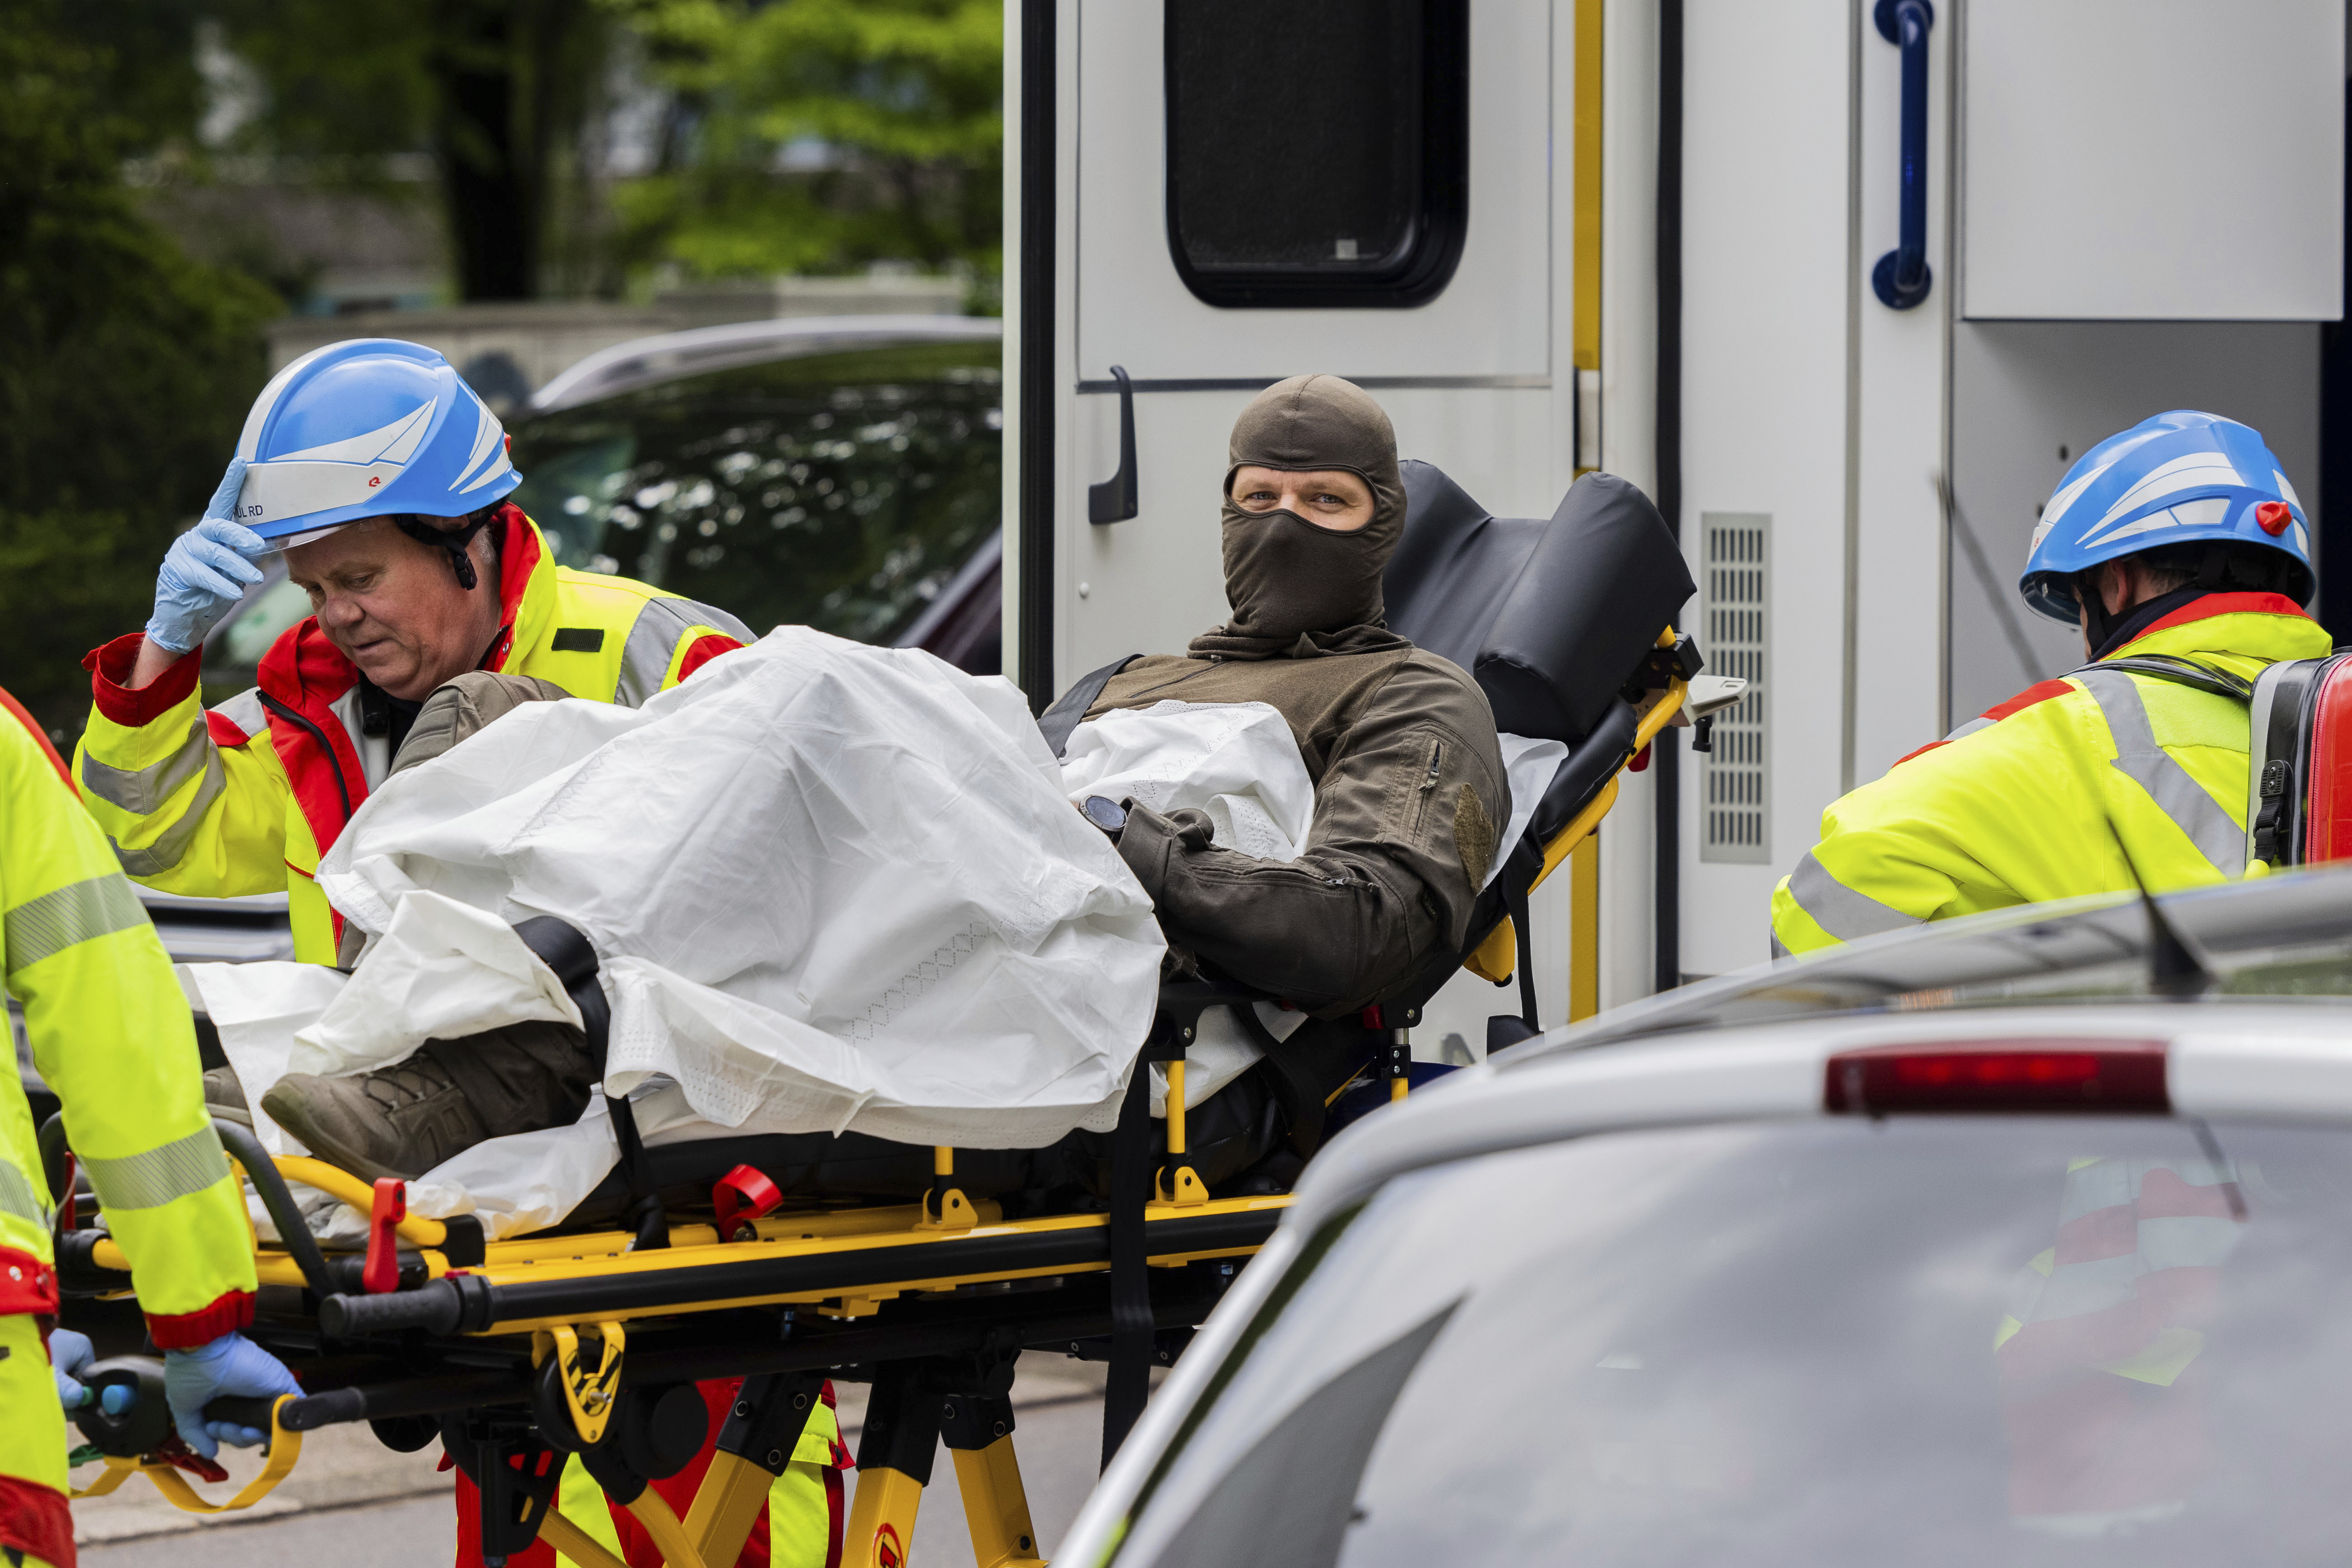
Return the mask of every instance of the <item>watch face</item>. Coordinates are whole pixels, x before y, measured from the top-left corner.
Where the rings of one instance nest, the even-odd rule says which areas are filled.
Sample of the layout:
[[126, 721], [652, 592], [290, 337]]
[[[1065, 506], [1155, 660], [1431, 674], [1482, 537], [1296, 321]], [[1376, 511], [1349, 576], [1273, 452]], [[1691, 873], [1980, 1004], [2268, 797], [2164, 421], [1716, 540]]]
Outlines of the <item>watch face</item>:
[[1118, 803], [1103, 796], [1092, 796], [1086, 800], [1081, 809], [1087, 819], [1106, 834], [1116, 835], [1123, 829], [1127, 817], [1126, 810]]

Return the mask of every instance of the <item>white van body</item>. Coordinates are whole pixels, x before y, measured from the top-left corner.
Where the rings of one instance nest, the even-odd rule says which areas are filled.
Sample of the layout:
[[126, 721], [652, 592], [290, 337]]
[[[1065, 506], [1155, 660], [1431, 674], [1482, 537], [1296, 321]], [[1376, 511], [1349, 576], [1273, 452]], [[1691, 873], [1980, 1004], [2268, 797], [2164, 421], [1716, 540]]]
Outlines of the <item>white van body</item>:
[[[2013, 589], [2040, 502], [2087, 445], [2163, 408], [2203, 406], [2261, 428], [2309, 501], [2318, 494], [2320, 329], [2342, 314], [2344, 0], [1936, 0], [1926, 47], [1926, 298], [1908, 309], [1881, 303], [1871, 274], [1900, 237], [1902, 48], [1882, 37], [1872, 0], [1454, 0], [1466, 18], [1466, 208], [1458, 262], [1433, 297], [1412, 306], [1211, 304], [1185, 278], [1171, 230], [1169, 38], [1207, 16], [1246, 55], [1253, 8], [1214, 0], [1023, 0], [1007, 7], [1007, 664], [1039, 703], [1120, 654], [1172, 651], [1223, 617], [1216, 519], [1230, 424], [1260, 387], [1308, 370], [1355, 379], [1390, 411], [1403, 455], [1433, 462], [1499, 516], [1549, 516], [1577, 473], [1595, 465], [1641, 485], [1677, 528], [1702, 592], [1684, 614], [1715, 672], [1751, 677], [1750, 699], [1717, 727], [1717, 748], [1633, 774], [1600, 834], [1597, 896], [1577, 931], [1569, 875], [1552, 877], [1534, 903], [1536, 995], [1547, 1026], [1766, 955], [1770, 888], [1816, 841], [1822, 807], [1987, 706], [2082, 662], [2078, 638], [2027, 612]], [[1483, 1051], [1483, 1019], [1515, 999], [1465, 976], [1432, 1005], [1415, 1054]], [[1137, 515], [1093, 524], [1088, 492], [1120, 467], [1118, 366], [1132, 379]], [[1290, 20], [1327, 11], [1338, 31], [1438, 16], [1448, 5], [1292, 1]], [[1760, 551], [1761, 571], [1710, 575], [1710, 558]], [[1253, 157], [1292, 157], [1273, 136]]]

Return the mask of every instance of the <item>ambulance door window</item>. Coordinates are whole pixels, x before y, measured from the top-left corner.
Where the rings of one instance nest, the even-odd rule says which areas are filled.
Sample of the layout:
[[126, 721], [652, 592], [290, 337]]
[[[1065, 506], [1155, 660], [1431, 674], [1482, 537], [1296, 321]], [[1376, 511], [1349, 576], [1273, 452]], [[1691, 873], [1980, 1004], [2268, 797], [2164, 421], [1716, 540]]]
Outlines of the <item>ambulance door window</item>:
[[1271, 308], [1419, 306], [1444, 290], [1461, 256], [1467, 208], [1467, 2], [1452, 0], [1165, 0], [1168, 226], [1175, 267], [1192, 293], [1212, 306]]

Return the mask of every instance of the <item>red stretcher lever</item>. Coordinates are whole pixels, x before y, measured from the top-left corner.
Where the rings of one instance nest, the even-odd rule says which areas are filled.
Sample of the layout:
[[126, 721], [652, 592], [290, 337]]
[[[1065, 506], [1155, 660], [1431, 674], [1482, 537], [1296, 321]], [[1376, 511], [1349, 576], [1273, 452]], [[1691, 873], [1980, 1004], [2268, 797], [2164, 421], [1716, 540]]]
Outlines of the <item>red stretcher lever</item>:
[[757, 1233], [751, 1222], [776, 1209], [784, 1196], [772, 1181], [750, 1165], [738, 1165], [714, 1186], [713, 1196], [719, 1237], [725, 1241], [755, 1239]]
[[390, 1293], [397, 1288], [399, 1270], [396, 1226], [405, 1216], [405, 1183], [395, 1178], [378, 1178], [373, 1185], [369, 1239], [362, 1278], [362, 1289], [368, 1293]]

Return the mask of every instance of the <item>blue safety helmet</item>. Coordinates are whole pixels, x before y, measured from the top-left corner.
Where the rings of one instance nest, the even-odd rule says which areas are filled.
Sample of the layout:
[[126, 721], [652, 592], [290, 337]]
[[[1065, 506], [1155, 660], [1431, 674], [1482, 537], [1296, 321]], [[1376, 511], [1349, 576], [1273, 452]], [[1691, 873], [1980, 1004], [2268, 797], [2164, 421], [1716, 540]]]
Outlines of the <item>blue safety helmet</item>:
[[2168, 546], [2204, 541], [2253, 545], [2283, 552], [2295, 562], [2285, 590], [2300, 603], [2308, 601], [2314, 586], [2307, 517], [2282, 466], [2256, 430], [2233, 421], [2193, 410], [2163, 413], [2099, 444], [2074, 463], [2042, 512], [2019, 589], [2035, 611], [2072, 625], [2079, 616], [2072, 577], [2104, 561]]
[[263, 390], [247, 418], [236, 451], [248, 463], [236, 517], [265, 538], [291, 544], [365, 517], [394, 513], [445, 517], [465, 517], [503, 498], [519, 486], [500, 423], [439, 352], [417, 344], [391, 339], [362, 339], [326, 345], [284, 367]]

